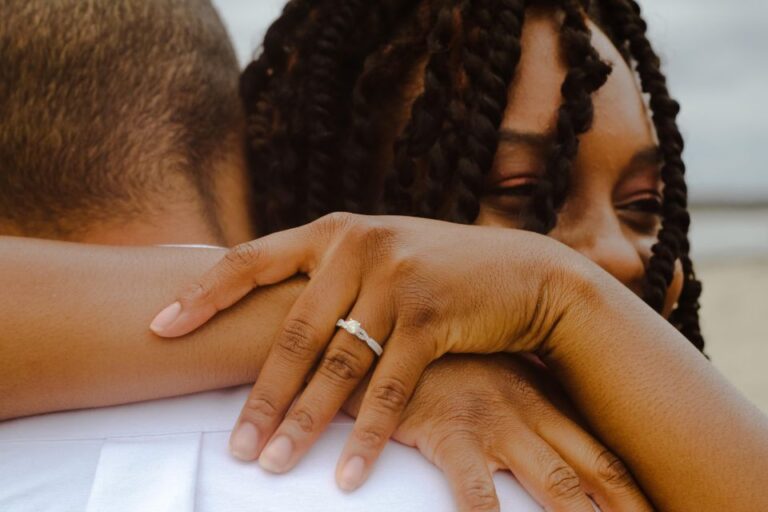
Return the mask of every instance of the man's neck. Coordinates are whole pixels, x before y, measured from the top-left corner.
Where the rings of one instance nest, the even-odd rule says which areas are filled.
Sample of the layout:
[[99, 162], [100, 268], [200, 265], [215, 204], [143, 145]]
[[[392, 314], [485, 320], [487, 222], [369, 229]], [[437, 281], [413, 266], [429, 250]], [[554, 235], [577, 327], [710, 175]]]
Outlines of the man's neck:
[[239, 223], [226, 225], [226, 230], [217, 229], [203, 213], [193, 208], [173, 205], [165, 207], [162, 212], [150, 214], [146, 213], [139, 218], [125, 219], [116, 218], [89, 222], [85, 220], [79, 229], [62, 233], [52, 226], [48, 229], [24, 229], [13, 223], [0, 220], [0, 236], [15, 236], [57, 240], [90, 244], [124, 246], [179, 245], [197, 245], [230, 246], [254, 238], [249, 228]]
[[193, 216], [183, 216], [167, 214], [159, 218], [103, 223], [89, 227], [87, 230], [72, 236], [69, 241], [84, 243], [107, 245], [133, 246], [164, 245], [182, 245], [195, 244], [221, 246], [228, 245], [228, 241], [223, 239], [209, 227], [209, 223]]

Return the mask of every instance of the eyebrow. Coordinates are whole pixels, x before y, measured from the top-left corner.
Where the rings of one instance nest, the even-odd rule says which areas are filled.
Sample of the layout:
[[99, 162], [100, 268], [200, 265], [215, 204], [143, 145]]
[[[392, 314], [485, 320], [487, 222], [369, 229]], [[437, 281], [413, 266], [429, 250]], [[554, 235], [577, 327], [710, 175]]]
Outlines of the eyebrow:
[[548, 148], [552, 143], [554, 139], [552, 134], [546, 133], [526, 132], [502, 128], [499, 132], [499, 144], [516, 145], [522, 145], [529, 146], [538, 150], [543, 150]]
[[[542, 155], [546, 154], [551, 148], [554, 141], [554, 134], [550, 133], [530, 132], [502, 128], [499, 132], [499, 144], [511, 146], [527, 146], [533, 149], [537, 152]], [[637, 151], [622, 169], [619, 176], [622, 181], [633, 177], [645, 171], [650, 167], [654, 167], [660, 172], [659, 165], [663, 162], [663, 158], [660, 148], [656, 145], [650, 145]]]
[[[499, 142], [511, 145], [524, 145], [533, 147], [539, 149], [548, 148], [554, 141], [554, 135], [550, 133], [544, 133], [520, 131], [502, 128], [499, 132]], [[660, 164], [663, 160], [659, 146], [651, 145], [637, 151], [624, 168], [625, 172], [641, 167]]]
[[622, 170], [621, 175], [624, 180], [650, 167], [657, 167], [664, 161], [659, 147], [654, 145], [638, 150]]

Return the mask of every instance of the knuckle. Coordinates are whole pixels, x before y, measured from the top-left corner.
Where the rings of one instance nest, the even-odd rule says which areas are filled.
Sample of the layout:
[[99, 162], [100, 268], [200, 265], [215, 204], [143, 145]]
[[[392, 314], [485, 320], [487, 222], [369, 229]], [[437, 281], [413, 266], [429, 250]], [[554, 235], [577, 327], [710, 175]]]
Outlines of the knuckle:
[[417, 256], [412, 253], [412, 251], [406, 249], [397, 252], [393, 259], [392, 266], [394, 275], [399, 281], [406, 282], [411, 282], [419, 276], [424, 267], [423, 266], [424, 262]]
[[372, 392], [372, 397], [376, 406], [388, 412], [393, 412], [398, 413], [403, 409], [406, 404], [408, 396], [404, 383], [400, 380], [396, 378], [388, 378], [376, 384]]
[[507, 404], [500, 400], [477, 393], [473, 392], [467, 392], [447, 399], [445, 416], [447, 423], [453, 425], [463, 425], [468, 427], [477, 428], [478, 426], [487, 427], [493, 423], [497, 416], [506, 420], [507, 411], [509, 408]]
[[[452, 431], [456, 432], [477, 430], [488, 426], [488, 421], [497, 413], [506, 417], [507, 404], [488, 394], [485, 390], [481, 391], [469, 389], [465, 389], [452, 393], [447, 396], [433, 395], [430, 402], [430, 418], [434, 424], [450, 426]], [[425, 373], [422, 379], [429, 378], [429, 374]]]
[[367, 243], [369, 231], [370, 231], [369, 221], [365, 220], [363, 220], [356, 222], [352, 222], [345, 225], [344, 234], [346, 245], [359, 248], [368, 249]]
[[447, 424], [459, 426], [464, 426], [465, 428], [474, 427], [485, 424], [488, 419], [487, 415], [477, 406], [461, 403], [457, 399], [456, 402], [450, 406], [449, 410], [443, 413], [439, 418]]
[[463, 441], [470, 441], [474, 446], [479, 446], [478, 440], [476, 434], [473, 430], [460, 427], [451, 426], [447, 429], [442, 429], [432, 432], [425, 447], [430, 453], [430, 459], [440, 467], [443, 467], [448, 464], [450, 452], [452, 446]]
[[344, 235], [345, 246], [356, 249], [363, 259], [364, 265], [372, 268], [391, 260], [391, 256], [397, 235], [396, 229], [381, 221], [360, 217], [346, 224], [343, 231]]
[[288, 414], [286, 418], [297, 425], [302, 432], [309, 434], [315, 431], [316, 422], [312, 413], [306, 409], [302, 408], [292, 409]]
[[492, 511], [499, 510], [500, 504], [492, 481], [482, 478], [469, 478], [463, 486], [462, 492], [469, 508], [473, 511]]
[[394, 245], [396, 237], [396, 230], [392, 227], [380, 222], [373, 222], [369, 221], [365, 227], [363, 232], [364, 242], [367, 250], [371, 253], [382, 256], [390, 251]]
[[538, 410], [544, 413], [550, 410], [550, 400], [545, 397], [530, 376], [517, 371], [515, 372], [507, 372], [504, 376], [506, 387], [509, 393], [515, 397], [515, 401], [528, 407], [537, 407]]
[[232, 268], [239, 269], [252, 267], [258, 264], [259, 260], [263, 259], [263, 245], [257, 241], [237, 245], [228, 251], [225, 256], [225, 260]]
[[387, 438], [382, 432], [374, 428], [366, 427], [355, 432], [355, 437], [360, 444], [362, 446], [367, 450], [372, 451], [376, 450], [386, 442]]
[[334, 228], [342, 228], [350, 225], [354, 223], [356, 217], [353, 213], [338, 211], [337, 212], [333, 212], [326, 215], [321, 218], [320, 222]]
[[428, 295], [420, 292], [411, 293], [411, 297], [409, 305], [403, 309], [403, 321], [406, 326], [414, 330], [421, 330], [435, 324], [439, 317], [439, 307], [431, 299]]
[[355, 225], [355, 215], [347, 212], [333, 212], [322, 217], [313, 223], [314, 232], [323, 239], [327, 239], [332, 237], [338, 233], [346, 230], [351, 226]]
[[422, 270], [418, 269], [419, 264], [410, 260], [403, 262], [399, 262], [392, 280], [394, 284], [400, 315], [407, 326], [416, 329], [424, 328], [434, 324], [440, 320], [440, 314], [443, 309], [445, 300], [440, 298], [440, 284], [435, 282], [424, 275]]
[[285, 322], [280, 338], [277, 342], [280, 349], [291, 356], [301, 360], [314, 357], [314, 348], [313, 344], [314, 332], [314, 327], [308, 322], [299, 318], [291, 318]]
[[545, 489], [549, 494], [555, 498], [563, 500], [573, 499], [581, 494], [581, 484], [578, 476], [574, 470], [566, 465], [557, 465], [547, 473], [545, 484]]
[[253, 397], [249, 397], [243, 409], [243, 415], [252, 420], [256, 420], [260, 418], [274, 418], [278, 412], [277, 408], [272, 400], [266, 397], [260, 396], [255, 396]]
[[363, 361], [356, 355], [345, 349], [335, 349], [329, 353], [320, 366], [319, 373], [334, 380], [345, 382], [357, 380], [363, 376], [364, 366]]
[[612, 488], [625, 488], [632, 485], [632, 479], [628, 470], [624, 463], [613, 454], [607, 450], [602, 450], [597, 458], [595, 466], [598, 479], [603, 485]]

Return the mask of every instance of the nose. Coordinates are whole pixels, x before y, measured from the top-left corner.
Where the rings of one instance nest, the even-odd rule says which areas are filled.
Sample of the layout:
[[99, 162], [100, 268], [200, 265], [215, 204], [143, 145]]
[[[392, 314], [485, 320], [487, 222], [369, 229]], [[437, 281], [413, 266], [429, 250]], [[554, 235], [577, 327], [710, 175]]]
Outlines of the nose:
[[645, 269], [645, 265], [641, 247], [631, 234], [625, 233], [619, 220], [614, 215], [607, 219], [604, 215], [601, 219], [582, 219], [576, 223], [559, 222], [557, 227], [550, 235], [569, 246], [597, 264], [625, 285], [637, 293], [641, 293]]

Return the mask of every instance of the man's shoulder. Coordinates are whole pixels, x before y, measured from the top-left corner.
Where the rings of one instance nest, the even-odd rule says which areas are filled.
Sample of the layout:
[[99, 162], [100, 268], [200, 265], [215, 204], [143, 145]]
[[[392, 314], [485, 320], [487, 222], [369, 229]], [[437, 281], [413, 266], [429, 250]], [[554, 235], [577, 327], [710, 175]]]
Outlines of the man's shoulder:
[[[260, 510], [344, 511], [348, 510], [389, 511], [454, 510], [455, 504], [444, 476], [416, 450], [393, 441], [387, 446], [370, 479], [362, 488], [350, 494], [339, 491], [334, 482], [335, 464], [353, 425], [353, 420], [340, 413], [303, 461], [287, 475], [275, 475], [265, 472], [255, 463], [243, 463], [230, 456], [227, 447], [230, 431], [251, 386], [240, 387], [111, 407], [50, 414], [0, 423], [0, 510], [51, 509], [56, 502], [70, 503], [73, 510], [109, 510], [113, 512], [144, 509], [178, 511], [238, 510], [248, 503]], [[508, 473], [498, 473], [496, 483], [503, 510], [534, 511], [541, 510]]]

